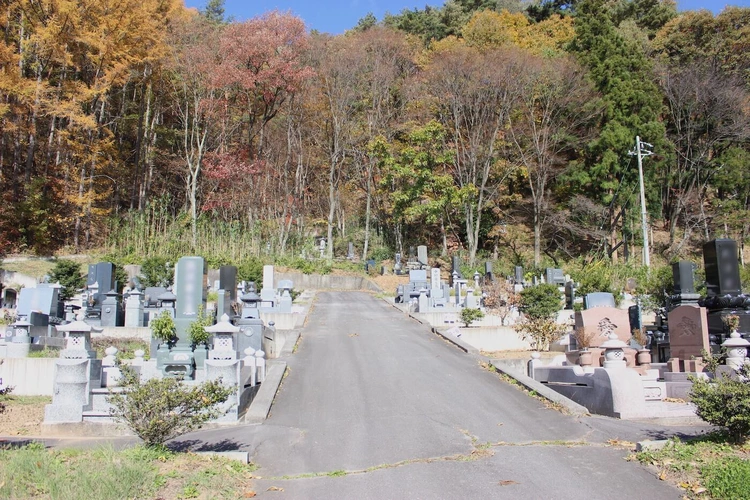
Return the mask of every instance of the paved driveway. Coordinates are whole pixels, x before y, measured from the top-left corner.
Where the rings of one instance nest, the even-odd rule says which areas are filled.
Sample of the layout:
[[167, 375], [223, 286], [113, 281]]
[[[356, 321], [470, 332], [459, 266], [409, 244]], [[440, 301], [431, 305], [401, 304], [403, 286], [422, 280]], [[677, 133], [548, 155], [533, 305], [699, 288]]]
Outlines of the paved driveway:
[[253, 462], [260, 466], [257, 492], [267, 498], [346, 498], [365, 499], [404, 498], [608, 498], [680, 498], [680, 491], [664, 483], [639, 464], [625, 461], [628, 450], [607, 445], [610, 439], [644, 439], [678, 433], [686, 429], [648, 426], [599, 417], [573, 417], [562, 414], [505, 382], [480, 365], [480, 361], [440, 339], [427, 328], [370, 294], [354, 292], [319, 292], [295, 354], [288, 359], [289, 372], [278, 393], [267, 422], [261, 425], [201, 432], [185, 438], [185, 443], [204, 449], [238, 448], [250, 451]]

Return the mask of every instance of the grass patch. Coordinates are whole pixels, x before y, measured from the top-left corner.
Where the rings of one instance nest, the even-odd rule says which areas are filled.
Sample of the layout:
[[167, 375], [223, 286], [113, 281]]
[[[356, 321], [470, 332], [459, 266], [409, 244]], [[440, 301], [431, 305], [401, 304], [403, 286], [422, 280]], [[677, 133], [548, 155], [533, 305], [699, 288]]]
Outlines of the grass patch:
[[674, 438], [663, 450], [638, 452], [632, 457], [640, 462], [657, 468], [660, 479], [672, 482], [686, 491], [687, 498], [695, 499], [704, 498], [733, 500], [750, 499], [750, 447], [730, 444], [727, 433], [719, 432], [683, 443]]
[[91, 340], [92, 347], [97, 353], [97, 358], [102, 359], [105, 355], [105, 350], [112, 345], [118, 349], [117, 357], [120, 359], [134, 359], [134, 352], [139, 349], [144, 350], [145, 354], [144, 359], [148, 360], [150, 346], [147, 342], [136, 337], [129, 338], [107, 337], [100, 337]]
[[102, 499], [145, 498], [241, 498], [250, 491], [251, 466], [219, 457], [198, 455], [189, 453], [174, 453], [162, 448], [137, 447], [118, 452], [110, 447], [104, 447], [91, 450], [49, 450], [37, 442], [21, 448], [0, 449], [0, 498], [21, 498], [40, 497], [56, 499], [78, 499], [84, 497]]
[[60, 349], [54, 348], [50, 348], [46, 347], [40, 350], [30, 350], [28, 354], [28, 358], [55, 358], [59, 357]]
[[49, 404], [53, 401], [51, 396], [22, 396], [9, 394], [7, 395], [0, 396], [0, 400], [6, 403], [9, 407], [16, 406], [25, 406], [41, 404]]

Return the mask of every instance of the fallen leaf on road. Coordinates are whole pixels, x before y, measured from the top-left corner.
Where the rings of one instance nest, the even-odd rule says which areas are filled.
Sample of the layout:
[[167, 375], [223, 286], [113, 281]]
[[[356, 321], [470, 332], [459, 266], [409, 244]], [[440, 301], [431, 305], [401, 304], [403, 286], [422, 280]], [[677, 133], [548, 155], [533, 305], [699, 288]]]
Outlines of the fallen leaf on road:
[[511, 480], [502, 480], [497, 483], [501, 486], [505, 486], [519, 484], [518, 482]]
[[659, 474], [658, 478], [663, 481], [664, 480], [666, 480], [667, 475], [665, 470]]
[[353, 333], [348, 335], [350, 336], [348, 337], [356, 337], [360, 335], [357, 333]]
[[283, 492], [284, 490], [284, 489], [279, 487], [273, 486], [270, 487], [266, 490], [269, 491], [274, 491]]
[[248, 491], [250, 492], [246, 492], [243, 496], [245, 498], [253, 498], [257, 495], [255, 491]]
[[616, 439], [611, 439], [606, 442], [610, 446], [619, 447], [623, 447], [631, 449], [631, 448], [635, 448], [635, 443], [627, 441]]

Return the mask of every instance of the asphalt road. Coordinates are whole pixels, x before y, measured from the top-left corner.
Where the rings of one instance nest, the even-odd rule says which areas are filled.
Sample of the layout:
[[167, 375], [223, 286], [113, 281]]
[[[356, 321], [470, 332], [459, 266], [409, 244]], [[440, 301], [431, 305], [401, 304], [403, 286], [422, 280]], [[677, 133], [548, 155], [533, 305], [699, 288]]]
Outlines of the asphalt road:
[[507, 383], [480, 365], [478, 358], [466, 354], [437, 337], [428, 329], [370, 294], [354, 292], [320, 292], [310, 313], [296, 353], [288, 359], [289, 371], [278, 392], [268, 420], [262, 425], [210, 430], [183, 437], [174, 444], [197, 450], [239, 449], [251, 452], [252, 461], [259, 466], [257, 492], [264, 498], [448, 499], [459, 498], [509, 498], [584, 499], [680, 498], [680, 492], [637, 463], [624, 460], [629, 450], [608, 444], [612, 440], [641, 440], [697, 431], [687, 428], [651, 426], [601, 417], [576, 417], [564, 415]]

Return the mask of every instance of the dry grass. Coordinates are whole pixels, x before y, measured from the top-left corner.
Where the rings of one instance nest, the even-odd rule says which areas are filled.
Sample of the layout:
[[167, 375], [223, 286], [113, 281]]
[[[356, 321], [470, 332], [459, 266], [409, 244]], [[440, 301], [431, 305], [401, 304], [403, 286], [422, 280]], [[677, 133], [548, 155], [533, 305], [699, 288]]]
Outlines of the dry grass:
[[44, 406], [51, 403], [51, 397], [41, 396], [16, 396], [10, 395], [3, 397], [3, 401], [7, 408], [5, 412], [0, 415], [0, 436], [32, 436], [40, 434], [40, 427], [44, 417]]
[[[533, 351], [529, 350], [509, 350], [505, 351], [482, 351], [481, 355], [491, 359], [519, 359], [530, 360]], [[550, 352], [540, 352], [541, 359], [552, 359], [555, 357], [565, 353], [559, 352]]]

